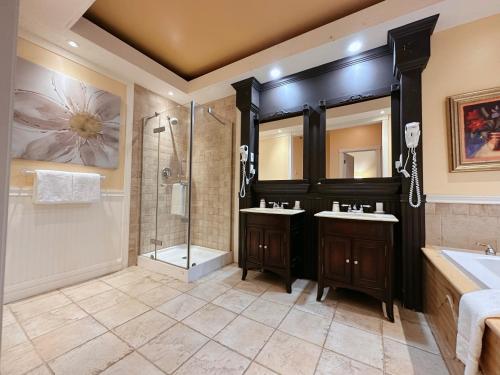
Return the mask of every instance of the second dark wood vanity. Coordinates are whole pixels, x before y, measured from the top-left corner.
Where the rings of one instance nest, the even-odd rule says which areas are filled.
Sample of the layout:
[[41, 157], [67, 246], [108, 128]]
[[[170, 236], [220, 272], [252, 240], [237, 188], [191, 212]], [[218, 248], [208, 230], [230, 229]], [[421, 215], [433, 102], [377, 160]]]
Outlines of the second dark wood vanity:
[[246, 278], [248, 269], [268, 270], [284, 278], [287, 292], [291, 294], [292, 273], [300, 260], [300, 254], [303, 248], [304, 210], [262, 209], [251, 209], [241, 210], [244, 227], [244, 247], [241, 260], [243, 271], [242, 280]]
[[339, 212], [336, 218], [335, 213], [327, 212], [318, 213], [319, 227], [318, 290], [317, 301], [321, 300], [325, 286], [347, 288], [363, 292], [385, 302], [387, 316], [390, 321], [394, 322], [393, 305], [393, 257], [393, 226], [397, 219], [391, 215], [382, 215], [388, 217], [379, 221], [374, 220], [377, 215], [371, 214], [363, 214], [368, 220], [356, 219], [349, 219], [349, 214]]

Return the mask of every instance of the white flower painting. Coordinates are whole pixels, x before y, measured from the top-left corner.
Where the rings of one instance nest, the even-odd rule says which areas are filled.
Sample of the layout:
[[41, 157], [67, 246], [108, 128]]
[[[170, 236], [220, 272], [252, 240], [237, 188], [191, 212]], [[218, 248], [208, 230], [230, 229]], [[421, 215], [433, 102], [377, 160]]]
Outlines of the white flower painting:
[[107, 168], [117, 168], [119, 161], [120, 114], [120, 97], [86, 84], [80, 81], [32, 63], [18, 57], [16, 68], [16, 76], [14, 100], [14, 114], [12, 156], [16, 158], [78, 164]]

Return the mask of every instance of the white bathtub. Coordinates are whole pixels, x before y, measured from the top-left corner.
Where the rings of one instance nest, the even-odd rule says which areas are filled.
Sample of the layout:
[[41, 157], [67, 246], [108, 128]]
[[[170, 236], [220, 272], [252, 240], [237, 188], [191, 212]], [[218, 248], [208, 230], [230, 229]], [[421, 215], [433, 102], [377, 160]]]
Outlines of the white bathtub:
[[442, 250], [443, 255], [450, 260], [466, 273], [486, 288], [496, 289], [500, 289], [500, 256], [483, 255], [477, 253], [446, 250]]

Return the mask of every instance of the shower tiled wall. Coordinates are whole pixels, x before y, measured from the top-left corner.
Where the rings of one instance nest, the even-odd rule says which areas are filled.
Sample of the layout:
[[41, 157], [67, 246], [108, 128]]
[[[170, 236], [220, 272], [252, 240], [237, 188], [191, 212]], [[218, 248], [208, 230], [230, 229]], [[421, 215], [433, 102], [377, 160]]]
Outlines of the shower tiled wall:
[[488, 204], [468, 204], [446, 203], [426, 203], [426, 244], [431, 245], [447, 246], [449, 247], [469, 249], [481, 249], [476, 242], [488, 243], [497, 249], [500, 244], [500, 205]]
[[[165, 167], [170, 167], [172, 174], [170, 178], [161, 177], [158, 193], [158, 239], [164, 242], [162, 248], [187, 242], [187, 222], [184, 218], [170, 214], [170, 207], [172, 184], [180, 179], [187, 180], [188, 174], [189, 109], [154, 93], [136, 84], [134, 92], [134, 117], [132, 151], [131, 209], [130, 214], [129, 265], [137, 264], [137, 254], [154, 249], [154, 245], [150, 245], [150, 239], [155, 237], [156, 225], [157, 161], [156, 157], [158, 137], [151, 130], [158, 126], [158, 119], [152, 119], [147, 124], [143, 141], [142, 121], [143, 117], [168, 109], [160, 119], [161, 125], [166, 127], [166, 132], [160, 136], [160, 171]], [[191, 222], [192, 244], [227, 251], [231, 250], [232, 160], [233, 133], [236, 116], [235, 97], [231, 96], [196, 108], [195, 119], [192, 172], [192, 218]], [[226, 121], [226, 125], [222, 125], [206, 112], [207, 105], [211, 107], [217, 115]], [[180, 123], [172, 126], [173, 138], [166, 117], [167, 113], [172, 117], [177, 117]]]
[[[236, 117], [235, 95], [196, 107], [195, 117], [194, 138], [192, 172], [192, 221], [191, 232], [193, 244], [225, 251], [231, 250], [231, 217], [232, 211], [231, 206], [233, 195], [233, 183], [232, 150], [234, 129]], [[225, 124], [221, 124], [206, 111], [209, 106], [214, 112]]]

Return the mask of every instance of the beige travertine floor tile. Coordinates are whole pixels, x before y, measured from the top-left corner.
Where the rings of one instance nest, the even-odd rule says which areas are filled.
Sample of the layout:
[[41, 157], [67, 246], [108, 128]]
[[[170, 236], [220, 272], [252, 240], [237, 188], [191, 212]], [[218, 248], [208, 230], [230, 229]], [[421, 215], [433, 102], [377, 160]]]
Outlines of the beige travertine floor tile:
[[229, 287], [215, 282], [208, 282], [197, 286], [197, 287], [189, 291], [188, 290], [188, 294], [206, 301], [211, 301], [218, 297], [229, 289]]
[[164, 284], [171, 282], [175, 280], [175, 278], [164, 274], [153, 272], [151, 272], [148, 276], [150, 279], [161, 283]]
[[323, 316], [327, 318], [332, 318], [335, 312], [336, 308], [337, 301], [333, 298], [333, 293], [329, 291], [329, 288], [326, 288], [321, 301], [316, 301], [317, 289], [317, 283], [312, 289], [304, 290], [299, 297], [295, 303], [294, 307], [302, 311]]
[[82, 344], [106, 332], [106, 328], [104, 327], [91, 317], [87, 317], [64, 326], [38, 337], [32, 340], [35, 346], [42, 357], [47, 361], [57, 357], [64, 353], [69, 351]]
[[414, 323], [404, 320], [397, 320], [393, 323], [386, 321], [383, 322], [383, 336], [398, 342], [425, 350], [435, 354], [440, 354], [439, 349], [434, 339], [431, 329], [426, 325]]
[[290, 309], [289, 306], [276, 303], [258, 298], [246, 309], [241, 314], [245, 316], [260, 322], [276, 329], [280, 323]]
[[188, 283], [175, 279], [171, 281], [166, 283], [166, 285], [167, 285], [182, 292], [186, 292], [196, 287], [197, 287], [198, 284], [194, 283]]
[[162, 286], [163, 284], [157, 281], [156, 281], [149, 277], [145, 277], [137, 281], [117, 287], [121, 291], [131, 296], [135, 297], [144, 293], [152, 289]]
[[10, 310], [8, 306], [3, 306], [2, 323], [2, 327], [4, 327], [11, 324], [16, 322], [14, 316]]
[[331, 321], [331, 318], [326, 318], [322, 316], [312, 314], [292, 308], [280, 325], [278, 329], [289, 334], [305, 340], [317, 345], [322, 346], [327, 336]]
[[266, 282], [257, 280], [244, 280], [246, 281], [241, 281], [233, 287], [236, 289], [255, 296], [260, 296], [272, 286], [273, 285]]
[[42, 365], [26, 373], [25, 375], [52, 375], [53, 373], [44, 365]]
[[183, 293], [166, 285], [162, 285], [161, 287], [155, 288], [137, 296], [136, 298], [147, 305], [152, 307], [156, 307], [182, 294]]
[[0, 372], [3, 375], [21, 375], [43, 364], [42, 360], [36, 352], [33, 346], [30, 342], [26, 342], [2, 351], [1, 355]]
[[164, 371], [171, 374], [192, 355], [202, 347], [208, 340], [206, 337], [180, 323], [178, 323], [139, 349], [140, 353], [153, 362]]
[[46, 294], [11, 304], [9, 306], [11, 310], [21, 322], [27, 319], [40, 314], [71, 303], [71, 300], [61, 293], [57, 291]]
[[363, 330], [337, 323], [334, 319], [324, 347], [346, 356], [374, 367], [381, 369], [383, 368], [383, 353], [382, 340], [381, 336]]
[[49, 366], [53, 371], [55, 375], [65, 375], [69, 374], [76, 375], [84, 375], [97, 374], [105, 369], [111, 364], [122, 358], [133, 350], [129, 346], [109, 332], [92, 340], [49, 362]]
[[120, 303], [94, 314], [95, 319], [108, 328], [111, 329], [128, 321], [141, 314], [142, 314], [150, 309], [150, 307], [139, 302], [131, 298]]
[[138, 282], [149, 274], [149, 273], [139, 270], [134, 271], [130, 271], [126, 272], [116, 275], [112, 275], [101, 279], [108, 284], [116, 288], [126, 285], [131, 283]]
[[184, 324], [202, 333], [207, 336], [212, 337], [214, 336], [236, 317], [236, 314], [212, 304], [208, 304], [185, 319], [183, 321]]
[[94, 280], [82, 284], [62, 289], [61, 288], [61, 292], [70, 298], [74, 301], [79, 301], [93, 296], [107, 291], [112, 289], [111, 286], [99, 280]]
[[386, 373], [392, 375], [398, 375], [402, 374], [409, 375], [440, 375], [448, 373], [444, 362], [440, 356], [409, 346], [384, 338], [384, 349], [385, 355], [384, 360]]
[[28, 336], [32, 339], [48, 332], [83, 318], [87, 316], [87, 313], [75, 304], [70, 304], [36, 316], [22, 322], [22, 325]]
[[401, 320], [405, 320], [410, 322], [424, 325], [428, 325], [428, 323], [423, 313], [410, 310], [406, 309], [402, 307], [399, 304], [394, 306], [394, 312], [395, 318], [399, 318]]
[[358, 307], [354, 306], [347, 305], [344, 303], [340, 303], [337, 307], [335, 314], [334, 321], [353, 327], [368, 331], [380, 335], [382, 334], [382, 319], [380, 315], [376, 315], [368, 309], [362, 309]]
[[234, 290], [228, 290], [227, 292], [218, 297], [211, 302], [214, 304], [223, 307], [228, 310], [232, 311], [236, 313], [240, 313], [253, 302], [256, 298], [254, 296]]
[[262, 294], [261, 298], [269, 301], [286, 305], [291, 306], [296, 303], [303, 290], [298, 288], [292, 289], [292, 293], [288, 294], [283, 286], [279, 285], [280, 286], [273, 286], [268, 289], [264, 294]]
[[135, 348], [138, 348], [176, 323], [176, 321], [154, 310], [151, 310], [137, 317], [114, 329], [113, 332], [130, 345]]
[[257, 362], [281, 374], [298, 374], [302, 375], [313, 374], [317, 363], [321, 353], [321, 348], [315, 345], [276, 330], [271, 338], [258, 355], [256, 359]]
[[245, 375], [277, 375], [276, 373], [253, 361], [245, 373]]
[[215, 340], [249, 358], [254, 358], [267, 341], [274, 331], [274, 329], [262, 324], [241, 316], [239, 316], [219, 333], [215, 336]]
[[83, 308], [86, 312], [90, 314], [94, 314], [100, 311], [127, 300], [131, 298], [119, 290], [113, 289], [111, 290], [92, 297], [79, 301], [78, 305]]
[[177, 320], [182, 320], [196, 311], [205, 305], [206, 303], [205, 301], [189, 295], [187, 294], [183, 294], [157, 307], [157, 310]]
[[28, 339], [25, 334], [21, 327], [18, 323], [15, 322], [2, 328], [2, 338], [1, 347], [2, 351], [9, 349], [17, 345], [24, 343], [28, 341]]
[[340, 355], [331, 351], [324, 349], [321, 356], [315, 375], [330, 375], [334, 374], [351, 375], [381, 375], [384, 373], [379, 369], [374, 368], [349, 358]]
[[184, 364], [176, 373], [176, 375], [218, 375], [222, 374], [227, 375], [241, 375], [249, 365], [250, 361], [242, 356], [212, 341], [210, 341], [199, 351]]
[[241, 270], [236, 270], [230, 274], [228, 273], [222, 277], [216, 278], [215, 280], [219, 283], [228, 287], [229, 288], [231, 288], [238, 284], [241, 280]]
[[101, 375], [162, 375], [165, 374], [150, 362], [140, 355], [135, 352], [133, 352], [122, 359], [101, 373]]

